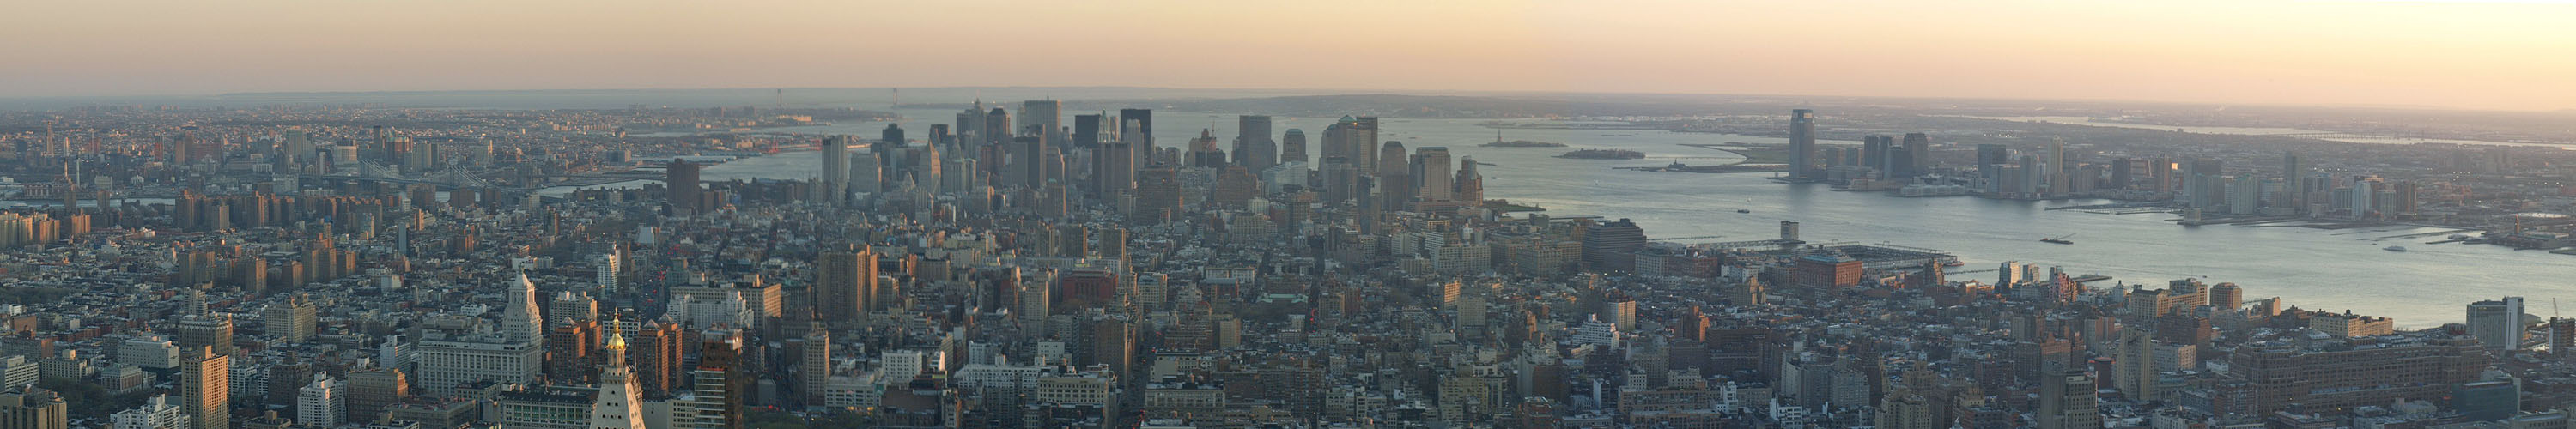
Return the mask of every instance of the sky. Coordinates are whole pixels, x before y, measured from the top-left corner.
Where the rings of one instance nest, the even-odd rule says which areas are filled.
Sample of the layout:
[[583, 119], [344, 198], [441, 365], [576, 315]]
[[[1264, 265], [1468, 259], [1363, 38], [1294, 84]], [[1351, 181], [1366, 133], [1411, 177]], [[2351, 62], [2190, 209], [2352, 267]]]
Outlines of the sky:
[[2513, 110], [2576, 110], [2576, 1], [2230, 0], [2003, 0], [1183, 1], [235, 0], [16, 1], [1, 9], [19, 18], [0, 26], [0, 97], [217, 94], [234, 92], [675, 88], [1021, 86], [1124, 86], [1415, 91], [1621, 92], [2125, 100], [2213, 103], [2402, 106]]

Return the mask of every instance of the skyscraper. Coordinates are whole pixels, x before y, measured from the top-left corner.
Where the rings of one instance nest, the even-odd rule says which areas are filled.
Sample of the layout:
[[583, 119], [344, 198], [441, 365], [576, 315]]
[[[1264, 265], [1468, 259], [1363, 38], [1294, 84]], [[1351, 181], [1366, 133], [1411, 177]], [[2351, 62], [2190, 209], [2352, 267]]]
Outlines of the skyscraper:
[[2549, 332], [2547, 340], [2551, 354], [2562, 359], [2572, 356], [2576, 356], [2576, 319], [2557, 317], [2551, 317], [2545, 322]]
[[877, 276], [876, 256], [869, 247], [862, 245], [854, 248], [821, 252], [816, 263], [816, 281], [812, 287], [814, 296], [812, 305], [816, 314], [816, 320], [830, 322], [854, 321], [871, 308], [871, 301], [875, 294], [874, 286]]
[[314, 377], [313, 381], [299, 389], [296, 401], [296, 417], [299, 423], [322, 428], [337, 427], [346, 413], [347, 396], [346, 384], [325, 374], [319, 374]]
[[685, 160], [675, 159], [666, 165], [666, 176], [664, 183], [668, 190], [667, 202], [675, 214], [694, 214], [700, 210], [696, 205], [699, 199], [700, 166]]
[[898, 124], [890, 123], [880, 131], [880, 139], [873, 147], [877, 151], [882, 153], [895, 149], [899, 149], [908, 144], [907, 132]]
[[2133, 158], [2123, 157], [2115, 160], [2112, 165], [2109, 181], [2103, 187], [2109, 189], [2125, 189], [2133, 183], [2142, 163], [2141, 161]]
[[1307, 150], [1307, 135], [1300, 129], [1292, 128], [1286, 130], [1280, 142], [1281, 153], [1279, 158], [1280, 162], [1309, 162]]
[[823, 404], [825, 389], [832, 374], [831, 337], [827, 329], [818, 324], [809, 328], [802, 342], [803, 351], [800, 364], [802, 376], [798, 384], [804, 400], [806, 404]]
[[2072, 175], [2069, 171], [2073, 169], [2065, 155], [2064, 141], [2060, 139], [2052, 139], [2047, 157], [2043, 160], [2046, 172], [2043, 177], [2047, 179], [2047, 190], [2049, 194], [2064, 194], [2072, 192]]
[[1153, 136], [1153, 113], [1151, 109], [1120, 109], [1116, 123], [1133, 125], [1122, 125], [1120, 137], [1127, 140], [1133, 150], [1140, 154], [1134, 158], [1140, 167], [1151, 160], [1149, 155], [1155, 151], [1155, 140]]
[[184, 351], [188, 356], [183, 364], [179, 387], [182, 393], [182, 410], [189, 418], [189, 429], [231, 429], [231, 417], [229, 413], [230, 376], [229, 356], [215, 353], [211, 348], [199, 347]]
[[1184, 203], [1177, 171], [1168, 165], [1144, 169], [1137, 177], [1134, 206], [1136, 211], [1128, 217], [1133, 222], [1145, 225], [1159, 224], [1173, 216], [1179, 215]]
[[[885, 184], [888, 179], [884, 171], [880, 155], [872, 152], [859, 152], [851, 155], [847, 164], [845, 191], [852, 191], [864, 193], [877, 193], [886, 189]], [[896, 177], [892, 179], [899, 182], [902, 177]]]
[[699, 362], [692, 372], [692, 391], [695, 402], [690, 416], [674, 416], [678, 419], [686, 418], [690, 422], [674, 424], [682, 428], [707, 429], [740, 429], [745, 427], [744, 403], [748, 398], [753, 376], [743, 364], [744, 340], [739, 331], [710, 331], [700, 333]]
[[[1100, 141], [1098, 149], [1092, 154], [1095, 161], [1092, 190], [1094, 198], [1107, 200], [1119, 195], [1128, 193], [1134, 187], [1134, 175], [1137, 169], [1137, 154], [1130, 142], [1136, 139], [1122, 134], [1119, 139]], [[1126, 126], [1132, 128], [1138, 126], [1130, 124]]]
[[2141, 328], [2120, 330], [2113, 357], [2115, 369], [2109, 375], [2113, 380], [2113, 385], [2127, 397], [2146, 399], [2157, 398], [2158, 366], [2153, 355], [2158, 345], [2149, 331]]
[[2500, 299], [2479, 301], [2468, 305], [2466, 319], [2468, 330], [2486, 348], [2498, 350], [2519, 350], [2526, 331], [2522, 322], [2523, 310], [2523, 297], [2505, 297]]
[[1412, 175], [1410, 158], [1404, 145], [1398, 141], [1386, 141], [1377, 153], [1377, 165], [1372, 169], [1375, 179], [1374, 183], [1378, 193], [1378, 210], [1399, 210], [1414, 199], [1419, 190]]
[[1258, 171], [1268, 168], [1278, 162], [1278, 150], [1276, 142], [1271, 139], [1272, 118], [1265, 115], [1240, 115], [1238, 119], [1238, 135], [1234, 141], [1233, 152], [1234, 163], [1242, 166], [1251, 171]]
[[1062, 127], [1061, 108], [1061, 101], [1049, 99], [1024, 101], [1017, 128], [1021, 134], [1028, 134], [1047, 135], [1061, 132]]
[[1010, 175], [1006, 182], [1031, 189], [1039, 188], [1045, 184], [1047, 170], [1044, 161], [1052, 153], [1045, 133], [1013, 137], [1011, 143], [1008, 164], [1004, 170]]
[[1357, 125], [1355, 117], [1345, 116], [1332, 124], [1327, 126], [1321, 137], [1321, 155], [1329, 164], [1331, 159], [1338, 157], [1350, 163], [1353, 168], [1372, 172], [1376, 167], [1373, 161], [1374, 157], [1363, 153], [1377, 149], [1373, 146], [1362, 147], [1352, 138], [1353, 130]]
[[659, 321], [645, 321], [631, 336], [628, 369], [632, 379], [642, 387], [642, 391], [654, 397], [661, 397], [674, 390], [684, 388], [677, 381], [683, 366], [683, 339], [678, 323], [663, 323]]
[[1456, 201], [1467, 203], [1471, 206], [1481, 205], [1483, 193], [1482, 177], [1478, 172], [1475, 160], [1471, 157], [1462, 157], [1459, 163], [1458, 169], [1454, 182], [1455, 191], [1451, 197]]
[[621, 265], [617, 254], [613, 253], [594, 254], [591, 258], [594, 271], [593, 276], [594, 287], [603, 291], [613, 292], [619, 290], [621, 284], [619, 278]]
[[542, 317], [539, 308], [535, 302], [535, 286], [523, 272], [518, 272], [510, 285], [510, 289], [502, 316], [502, 331], [507, 341], [513, 344], [523, 344], [532, 345], [541, 344], [545, 336]]
[[1329, 155], [1324, 157], [1320, 170], [1323, 176], [1322, 183], [1324, 187], [1324, 198], [1326, 202], [1337, 204], [1354, 198], [1356, 177], [1356, 169], [1346, 157], [1334, 155]]
[[284, 130], [284, 149], [287, 159], [298, 165], [308, 162], [315, 156], [314, 149], [310, 142], [308, 132], [300, 128]]
[[1418, 196], [1424, 201], [1449, 201], [1453, 199], [1454, 185], [1453, 166], [1448, 149], [1440, 146], [1430, 146], [1417, 149], [1417, 156], [1420, 161], [1420, 172], [1416, 180], [1420, 183]]
[[1103, 141], [1103, 132], [1115, 132], [1117, 125], [1108, 122], [1109, 118], [1105, 113], [1102, 114], [1082, 114], [1074, 116], [1073, 128], [1070, 145], [1076, 148], [1088, 149], [1097, 148]]
[[1906, 163], [1902, 168], [1902, 176], [1908, 177], [1929, 174], [1930, 158], [1929, 141], [1927, 133], [1906, 133], [1903, 138], [1902, 147]]
[[1814, 113], [1808, 109], [1793, 109], [1791, 115], [1791, 120], [1789, 133], [1790, 145], [1790, 158], [1789, 173], [1791, 178], [1805, 180], [1816, 178], [1812, 167], [1817, 163], [1815, 157], [1816, 152], [1814, 130]]
[[813, 193], [810, 200], [820, 203], [837, 205], [841, 196], [845, 194], [848, 177], [848, 136], [834, 135], [823, 139], [819, 145], [820, 157], [820, 177], [811, 189]]
[[1186, 152], [1185, 166], [1214, 169], [1222, 169], [1226, 164], [1224, 153], [1216, 144], [1216, 140], [1212, 135], [1212, 130], [1203, 128], [1201, 136], [1191, 140]]
[[2386, 195], [2395, 197], [2391, 203], [2395, 210], [2394, 214], [2402, 215], [2415, 213], [2419, 207], [2419, 199], [2420, 186], [2418, 181], [2400, 181], [2392, 185], [2393, 193]]
[[189, 316], [181, 319], [177, 326], [176, 344], [184, 352], [198, 348], [206, 348], [213, 354], [229, 356], [234, 354], [234, 325], [228, 316]]
[[2000, 185], [2004, 178], [2001, 174], [2002, 166], [2010, 162], [2010, 152], [2007, 146], [1999, 144], [1980, 144], [1977, 148], [1976, 166], [1980, 178], [1987, 181], [1986, 192], [2000, 192]]
[[963, 147], [972, 147], [986, 142], [988, 138], [983, 130], [986, 123], [984, 116], [985, 112], [979, 99], [971, 106], [955, 115], [955, 133], [960, 136], [954, 144]]
[[1896, 177], [1898, 173], [1892, 163], [1895, 139], [1891, 136], [1873, 134], [1863, 136], [1862, 159], [1861, 165], [1878, 171], [1882, 177]]
[[2092, 429], [2101, 427], [2101, 417], [2094, 379], [2081, 370], [2070, 370], [2063, 373], [2049, 375], [2041, 384], [2038, 409], [2035, 416], [2037, 429]]
[[589, 320], [571, 320], [553, 328], [545, 344], [547, 354], [544, 370], [550, 382], [567, 383], [588, 380], [596, 369], [595, 348], [600, 343], [598, 322]]
[[59, 394], [50, 390], [28, 386], [17, 386], [0, 393], [0, 428], [11, 429], [62, 429], [67, 427], [68, 409], [65, 401]]
[[2306, 187], [2304, 181], [2304, 169], [2299, 154], [2294, 151], [2284, 152], [2283, 178], [2280, 205], [2289, 207], [2293, 213], [2305, 209]]
[[625, 361], [626, 341], [613, 320], [608, 325], [608, 331], [601, 368], [601, 381], [588, 415], [591, 429], [641, 429], [645, 427], [639, 386]]
[[1361, 116], [1354, 119], [1348, 136], [1359, 151], [1359, 158], [1354, 159], [1355, 165], [1385, 165], [1373, 154], [1368, 151], [1371, 147], [1378, 147], [1380, 141], [1379, 118], [1375, 116]]

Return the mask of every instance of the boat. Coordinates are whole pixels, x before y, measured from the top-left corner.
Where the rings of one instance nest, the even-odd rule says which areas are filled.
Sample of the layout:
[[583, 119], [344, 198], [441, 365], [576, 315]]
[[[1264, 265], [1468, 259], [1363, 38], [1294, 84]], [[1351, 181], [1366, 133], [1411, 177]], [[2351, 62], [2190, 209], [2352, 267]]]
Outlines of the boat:
[[2457, 240], [2464, 240], [2469, 239], [2474, 237], [2463, 234], [2452, 234], [2447, 237], [2448, 239]]
[[1749, 209], [1739, 209], [1735, 211], [1738, 213], [1750, 213]]
[[2068, 235], [2040, 239], [2040, 241], [2049, 243], [2060, 244], [2075, 244], [2068, 239], [2065, 239], [2076, 234], [2066, 234]]
[[2390, 246], [2382, 249], [2385, 250], [2395, 252], [2404, 252], [2408, 251], [2405, 247], [2401, 246]]

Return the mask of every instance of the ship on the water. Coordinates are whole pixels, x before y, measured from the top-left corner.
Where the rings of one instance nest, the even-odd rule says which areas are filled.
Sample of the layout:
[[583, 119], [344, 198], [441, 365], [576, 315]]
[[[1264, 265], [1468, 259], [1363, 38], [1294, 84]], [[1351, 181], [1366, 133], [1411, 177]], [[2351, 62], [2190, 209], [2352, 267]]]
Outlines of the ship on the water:
[[2044, 238], [2040, 239], [2040, 241], [2049, 243], [2060, 244], [2074, 244], [2073, 242], [2066, 239], [2071, 237], [2076, 234], [2068, 234], [2068, 235]]

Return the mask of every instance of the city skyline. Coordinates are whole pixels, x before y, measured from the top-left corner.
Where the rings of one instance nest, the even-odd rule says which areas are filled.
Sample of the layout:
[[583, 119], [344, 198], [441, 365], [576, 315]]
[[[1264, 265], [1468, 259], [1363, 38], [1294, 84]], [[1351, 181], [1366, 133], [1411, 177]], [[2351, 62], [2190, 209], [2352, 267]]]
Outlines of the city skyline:
[[[948, 87], [995, 83], [1028, 86], [1113, 86], [1149, 82], [1161, 87], [1350, 90], [1748, 94], [2094, 100], [2547, 110], [2576, 109], [2576, 89], [2554, 83], [2576, 73], [2576, 61], [2548, 53], [2576, 50], [2576, 39], [2547, 30], [2576, 12], [2567, 2], [2387, 1], [2076, 4], [2022, 1], [1838, 4], [1639, 2], [1569, 5], [1535, 3], [1367, 5], [1327, 2], [1238, 5], [1169, 3], [939, 5], [799, 3], [752, 7], [728, 4], [559, 2], [422, 6], [396, 4], [251, 1], [214, 4], [170, 3], [110, 11], [84, 4], [29, 4], [30, 16], [58, 17], [0, 30], [0, 37], [29, 41], [0, 49], [23, 66], [0, 71], [0, 97], [217, 94], [245, 92], [803, 87]], [[1042, 69], [1015, 68], [962, 46], [999, 46], [1023, 60], [1061, 65]], [[1058, 21], [1104, 25], [1060, 27]]]
[[703, 2], [645, 0], [145, 3], [27, 6], [1, 32], [0, 233], [0, 429], [417, 429], [1196, 428], [2576, 429], [2576, 320], [2559, 311], [2576, 246], [2576, 66], [2570, 1], [2184, 0], [2150, 3], [1983, 0], [1480, 2]]

